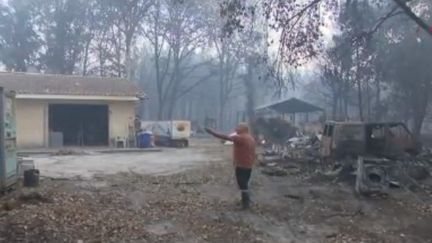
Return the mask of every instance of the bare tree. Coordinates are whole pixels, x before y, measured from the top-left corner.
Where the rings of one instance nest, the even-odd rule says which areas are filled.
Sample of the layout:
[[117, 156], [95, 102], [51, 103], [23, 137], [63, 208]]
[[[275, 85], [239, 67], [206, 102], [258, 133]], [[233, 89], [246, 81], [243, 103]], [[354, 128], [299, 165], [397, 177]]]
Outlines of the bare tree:
[[42, 61], [45, 65], [48, 72], [64, 74], [70, 74], [74, 73], [77, 64], [82, 56], [85, 41], [84, 37], [85, 33], [87, 1], [77, 0], [79, 1], [59, 0], [48, 0], [46, 1], [40, 1], [41, 13], [41, 21], [39, 21], [40, 25], [38, 28], [43, 34], [46, 47], [42, 57]]
[[411, 26], [409, 23], [400, 27], [394, 31], [400, 34], [400, 41], [394, 43], [390, 42], [388, 46], [389, 50], [387, 55], [385, 68], [389, 70], [389, 73], [387, 81], [391, 88], [392, 93], [392, 97], [396, 102], [397, 106], [393, 106], [394, 111], [399, 112], [404, 115], [406, 120], [412, 120], [413, 132], [417, 137], [420, 135], [424, 120], [427, 115], [428, 109], [431, 103], [432, 77], [432, 71], [429, 64], [432, 62], [432, 42], [427, 39], [418, 42], [415, 36], [411, 35], [409, 30]]
[[153, 2], [153, 0], [109, 0], [104, 11], [108, 11], [113, 23], [111, 30], [113, 34], [111, 41], [115, 48], [115, 60], [117, 65], [118, 76], [122, 76], [122, 70], [121, 65], [124, 64], [126, 71], [125, 75], [129, 78], [133, 76], [131, 66], [131, 50], [142, 23], [149, 9]]
[[157, 89], [158, 109], [158, 114], [157, 116], [159, 120], [163, 119], [163, 112], [165, 108], [164, 89], [167, 75], [170, 68], [171, 59], [172, 55], [171, 52], [171, 48], [167, 45], [166, 38], [165, 39], [167, 29], [162, 27], [166, 24], [165, 23], [166, 19], [164, 17], [162, 11], [161, 1], [157, 1], [154, 6], [150, 10], [149, 17], [144, 25], [146, 26], [145, 31], [146, 36], [152, 47], [153, 51], [153, 59], [155, 75], [155, 80]]
[[431, 35], [432, 35], [432, 26], [427, 24], [424, 20], [415, 14], [412, 10], [412, 9], [406, 4], [410, 2], [410, 0], [393, 0], [402, 10], [406, 15], [410, 18], [421, 28], [427, 33]]
[[[155, 80], [158, 94], [159, 107], [158, 118], [171, 118], [177, 101], [211, 76], [210, 72], [199, 77], [193, 76], [196, 71], [201, 68], [208, 67], [212, 62], [195, 57], [197, 50], [205, 45], [206, 30], [207, 26], [204, 21], [205, 17], [203, 7], [192, 1], [182, 3], [174, 0], [158, 1], [152, 9], [149, 21], [146, 24], [145, 32], [148, 40], [152, 46], [154, 63], [156, 76]], [[191, 80], [195, 80], [192, 82], [187, 82]]]
[[214, 38], [214, 42], [215, 48], [217, 52], [218, 68], [219, 78], [219, 117], [220, 129], [224, 129], [226, 106], [230, 99], [233, 92], [236, 79], [237, 72], [239, 67], [239, 60], [235, 57], [235, 53], [233, 49], [234, 44], [231, 40], [224, 38]]

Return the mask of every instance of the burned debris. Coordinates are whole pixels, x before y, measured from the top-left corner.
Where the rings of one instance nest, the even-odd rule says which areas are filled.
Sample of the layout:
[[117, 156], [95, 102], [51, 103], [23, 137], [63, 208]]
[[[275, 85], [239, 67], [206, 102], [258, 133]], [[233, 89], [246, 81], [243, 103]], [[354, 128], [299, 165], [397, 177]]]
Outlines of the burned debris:
[[323, 157], [331, 157], [335, 158], [352, 157], [366, 155], [370, 155], [382, 157], [396, 158], [406, 154], [415, 155], [420, 150], [420, 146], [415, 140], [411, 133], [403, 123], [394, 122], [384, 123], [372, 123], [350, 122], [327, 122], [324, 127], [322, 139], [321, 153]]
[[[328, 178], [335, 182], [350, 182], [354, 187], [356, 192], [363, 195], [368, 195], [376, 193], [388, 193], [391, 188], [402, 188], [412, 190], [421, 188], [430, 190], [431, 187], [418, 184], [423, 180], [429, 179], [432, 166], [432, 153], [422, 148], [408, 129], [405, 124], [397, 122], [379, 123], [344, 122], [328, 122], [324, 125], [322, 134], [299, 135], [298, 129], [294, 134], [297, 136], [285, 137], [285, 143], [281, 143], [279, 138], [272, 144], [272, 138], [266, 137], [266, 146], [260, 159], [261, 165], [265, 167], [263, 173], [274, 176], [286, 176], [294, 173], [289, 171], [308, 171], [312, 175], [319, 175], [323, 178]], [[291, 130], [296, 130], [289, 125]]]
[[[385, 192], [389, 189], [391, 181], [389, 173], [390, 167], [392, 166], [391, 161], [384, 159], [379, 159], [367, 158], [359, 157], [358, 160], [356, 178], [356, 191], [361, 194], [367, 194]], [[398, 185], [397, 181], [394, 185]]]

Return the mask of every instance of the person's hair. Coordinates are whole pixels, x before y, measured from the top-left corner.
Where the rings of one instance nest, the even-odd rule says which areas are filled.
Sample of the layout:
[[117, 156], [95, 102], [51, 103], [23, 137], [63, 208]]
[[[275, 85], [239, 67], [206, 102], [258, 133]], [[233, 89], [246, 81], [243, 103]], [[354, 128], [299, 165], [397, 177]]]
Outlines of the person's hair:
[[249, 132], [250, 128], [249, 130], [249, 125], [247, 123], [243, 122], [240, 123], [236, 126], [245, 130], [243, 131]]

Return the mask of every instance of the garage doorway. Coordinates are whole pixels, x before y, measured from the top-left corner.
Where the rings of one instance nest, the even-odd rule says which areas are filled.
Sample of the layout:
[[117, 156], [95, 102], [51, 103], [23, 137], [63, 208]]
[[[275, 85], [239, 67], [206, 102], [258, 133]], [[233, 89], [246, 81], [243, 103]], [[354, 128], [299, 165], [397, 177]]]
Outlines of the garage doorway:
[[87, 105], [65, 104], [53, 104], [49, 106], [49, 131], [52, 132], [61, 133], [63, 137], [63, 146], [108, 146], [108, 105]]

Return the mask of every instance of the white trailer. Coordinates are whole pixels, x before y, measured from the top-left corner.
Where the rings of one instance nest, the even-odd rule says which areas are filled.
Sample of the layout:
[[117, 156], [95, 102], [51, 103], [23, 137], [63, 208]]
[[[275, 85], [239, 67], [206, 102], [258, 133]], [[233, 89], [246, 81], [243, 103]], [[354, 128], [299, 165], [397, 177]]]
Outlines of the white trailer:
[[185, 147], [189, 147], [189, 141], [191, 134], [191, 122], [183, 120], [174, 120], [170, 121], [141, 121], [141, 129], [144, 131], [151, 131], [154, 137], [154, 141], [156, 145], [160, 146]]

